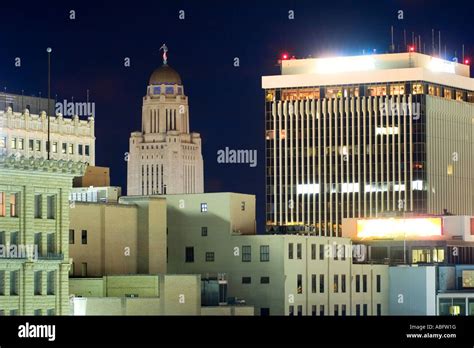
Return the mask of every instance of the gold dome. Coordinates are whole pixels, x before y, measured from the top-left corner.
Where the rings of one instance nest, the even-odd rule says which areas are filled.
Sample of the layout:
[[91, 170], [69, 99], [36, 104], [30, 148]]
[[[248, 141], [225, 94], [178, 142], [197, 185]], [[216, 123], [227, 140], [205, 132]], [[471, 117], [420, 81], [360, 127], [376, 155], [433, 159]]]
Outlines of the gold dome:
[[150, 77], [149, 81], [149, 85], [172, 84], [176, 84], [181, 85], [182, 83], [180, 75], [172, 68], [169, 65], [165, 64], [160, 67], [154, 70]]

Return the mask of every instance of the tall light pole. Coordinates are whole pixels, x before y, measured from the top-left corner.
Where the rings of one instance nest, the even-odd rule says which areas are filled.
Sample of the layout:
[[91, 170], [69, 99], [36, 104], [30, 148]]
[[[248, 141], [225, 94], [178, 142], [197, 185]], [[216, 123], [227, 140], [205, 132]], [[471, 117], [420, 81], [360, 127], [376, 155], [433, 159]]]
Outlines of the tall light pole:
[[50, 109], [50, 103], [51, 83], [51, 54], [52, 50], [49, 46], [46, 51], [47, 51], [48, 55], [48, 93], [47, 110], [46, 112], [48, 124], [47, 145], [47, 159], [50, 160], [50, 117], [49, 113]]

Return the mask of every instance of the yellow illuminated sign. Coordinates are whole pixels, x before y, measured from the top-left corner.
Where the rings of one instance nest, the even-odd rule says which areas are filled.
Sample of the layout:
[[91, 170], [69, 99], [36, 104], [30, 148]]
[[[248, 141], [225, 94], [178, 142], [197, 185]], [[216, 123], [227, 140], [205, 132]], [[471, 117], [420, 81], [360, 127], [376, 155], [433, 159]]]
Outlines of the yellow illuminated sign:
[[427, 237], [438, 237], [442, 235], [442, 218], [424, 218], [402, 219], [394, 219], [381, 219], [357, 220], [357, 237], [361, 239], [368, 238], [393, 239], [399, 239]]

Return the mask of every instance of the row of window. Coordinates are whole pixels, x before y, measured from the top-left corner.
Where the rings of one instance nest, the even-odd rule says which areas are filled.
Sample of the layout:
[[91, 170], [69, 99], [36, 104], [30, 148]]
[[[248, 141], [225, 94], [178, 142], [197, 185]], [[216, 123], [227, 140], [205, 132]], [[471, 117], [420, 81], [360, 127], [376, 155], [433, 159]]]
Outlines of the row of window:
[[[47, 309], [46, 311], [46, 315], [48, 316], [52, 316], [56, 315], [55, 309]], [[11, 316], [15, 316], [19, 315], [19, 313], [18, 309], [13, 309], [9, 311], [9, 315]], [[36, 316], [40, 316], [43, 315], [43, 310], [41, 309], [35, 309], [34, 311], [34, 315]], [[0, 316], [5, 316], [6, 310], [0, 309]]]
[[[47, 248], [47, 255], [51, 255], [55, 254], [55, 245], [56, 247], [55, 238], [56, 234], [52, 233], [36, 232], [38, 233], [34, 233], [34, 245], [37, 250], [38, 256], [44, 256], [42, 239], [45, 233], [46, 234]], [[10, 245], [16, 245], [16, 246], [20, 245], [19, 232], [15, 231], [16, 232], [10, 232]], [[0, 231], [0, 245], [6, 245], [6, 235], [4, 231]], [[19, 248], [18, 253], [21, 252]]]
[[43, 295], [43, 289], [44, 273], [46, 273], [46, 295], [54, 295], [55, 293], [55, 287], [56, 271], [35, 271], [34, 274], [34, 295]]
[[[270, 282], [270, 277], [266, 276], [262, 276], [261, 278], [260, 276], [260, 284], [269, 284]], [[249, 276], [245, 277], [242, 277], [242, 284], [251, 284], [252, 282], [252, 278]]]
[[9, 271], [10, 284], [9, 289], [7, 289], [6, 284], [6, 272], [9, 272], [7, 271], [0, 271], [0, 296], [6, 296], [8, 292], [10, 296], [15, 296], [19, 295], [19, 282], [20, 272], [19, 270], [15, 270], [13, 271]]
[[[336, 244], [332, 245], [326, 244], [319, 244], [319, 260], [323, 260], [326, 258], [331, 258], [334, 260], [346, 260], [346, 255], [348, 252], [345, 245], [340, 245]], [[294, 259], [294, 243], [288, 243], [288, 259]], [[311, 244], [311, 259], [316, 261], [317, 257], [317, 244]], [[302, 244], [297, 242], [296, 247], [296, 259], [302, 259]]]
[[[333, 315], [336, 316], [347, 316], [347, 308], [346, 304], [334, 304], [334, 308]], [[295, 306], [290, 304], [289, 309], [289, 316], [295, 316], [293, 315], [303, 316], [303, 305], [296, 305], [297, 312], [295, 314]], [[318, 316], [318, 310], [317, 305], [311, 305], [312, 312], [312, 316]], [[362, 312], [364, 316], [368, 315], [368, 304], [362, 304]], [[319, 305], [319, 316], [325, 316], [325, 305]], [[376, 313], [379, 317], [382, 313], [382, 304], [377, 304]], [[361, 305], [356, 303], [356, 316], [361, 316]]]
[[[270, 245], [261, 245], [260, 248], [260, 262], [270, 262]], [[252, 262], [252, 257], [251, 246], [245, 244], [242, 248], [242, 262]], [[190, 263], [194, 262], [195, 257], [194, 256], [194, 247], [185, 247], [185, 262]], [[213, 262], [215, 259], [215, 252], [205, 252], [205, 258], [206, 262]], [[204, 230], [207, 236], [207, 227], [204, 229], [204, 226], [202, 232], [203, 234]]]
[[[208, 212], [208, 204], [206, 203], [201, 203], [201, 212]], [[243, 201], [241, 203], [241, 211], [245, 211], [246, 207], [246, 203], [247, 202]]]
[[17, 206], [19, 206], [19, 193], [13, 193], [9, 194], [9, 201], [7, 204], [6, 199], [7, 194], [4, 192], [0, 192], [0, 217], [5, 217], [6, 215], [6, 208], [8, 203], [9, 205], [9, 216], [12, 217], [18, 217], [19, 209], [17, 209]]
[[[47, 219], [55, 219], [56, 201], [56, 196], [52, 195], [47, 195], [46, 200], [46, 215]], [[43, 195], [41, 194], [35, 194], [34, 203], [34, 217], [38, 219], [44, 218], [43, 217]]]
[[[25, 150], [25, 139], [21, 138], [10, 138], [10, 148], [17, 150]], [[42, 148], [43, 140], [28, 139], [28, 151], [34, 151], [41, 152]], [[75, 144], [69, 143], [61, 143], [61, 154], [67, 154], [72, 155], [76, 152], [76, 148]], [[90, 156], [90, 145], [77, 144], [77, 154], [81, 155]], [[0, 148], [7, 148], [7, 138], [4, 136], [0, 138]], [[54, 153], [58, 153], [58, 142], [52, 142], [52, 146], [51, 151]]]
[[[75, 244], [75, 231], [74, 229], [70, 229], [69, 232], [69, 244]], [[87, 230], [81, 230], [81, 244], [87, 245]]]

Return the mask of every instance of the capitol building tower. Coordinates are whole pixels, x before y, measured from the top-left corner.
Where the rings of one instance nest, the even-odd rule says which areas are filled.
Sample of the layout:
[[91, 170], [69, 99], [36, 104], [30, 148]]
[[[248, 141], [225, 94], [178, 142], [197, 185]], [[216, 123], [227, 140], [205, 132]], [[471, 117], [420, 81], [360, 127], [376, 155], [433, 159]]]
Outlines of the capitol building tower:
[[127, 195], [187, 194], [203, 192], [203, 164], [200, 134], [191, 132], [189, 126], [189, 111], [188, 98], [184, 93], [184, 89], [180, 75], [167, 64], [167, 47], [163, 44], [163, 65], [153, 71], [150, 77], [146, 95], [143, 99], [141, 132], [133, 132], [130, 138], [128, 162], [127, 189]]

